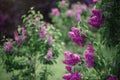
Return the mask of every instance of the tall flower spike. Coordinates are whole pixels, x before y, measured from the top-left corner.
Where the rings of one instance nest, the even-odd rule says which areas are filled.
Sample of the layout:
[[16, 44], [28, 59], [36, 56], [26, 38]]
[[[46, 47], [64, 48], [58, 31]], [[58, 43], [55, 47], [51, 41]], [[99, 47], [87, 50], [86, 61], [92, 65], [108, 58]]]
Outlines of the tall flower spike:
[[46, 26], [43, 25], [40, 30], [39, 37], [41, 38], [45, 38], [46, 36]]
[[19, 36], [16, 30], [14, 33], [14, 38], [17, 44], [20, 45], [21, 45], [21, 41]]
[[22, 31], [22, 38], [25, 39], [27, 38], [26, 31], [24, 26], [23, 25], [21, 29]]
[[69, 8], [67, 11], [67, 16], [71, 18], [72, 16], [72, 12]]
[[47, 53], [47, 55], [46, 55], [49, 60], [52, 60], [53, 59], [52, 48], [50, 48]]
[[66, 7], [66, 3], [65, 0], [62, 0], [61, 3], [62, 8], [65, 8]]

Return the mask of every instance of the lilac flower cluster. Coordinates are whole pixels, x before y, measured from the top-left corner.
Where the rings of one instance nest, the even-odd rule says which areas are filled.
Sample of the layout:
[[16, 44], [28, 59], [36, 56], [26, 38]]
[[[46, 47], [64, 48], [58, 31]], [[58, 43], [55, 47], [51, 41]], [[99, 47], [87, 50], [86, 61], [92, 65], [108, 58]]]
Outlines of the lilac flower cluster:
[[41, 38], [45, 38], [46, 36], [46, 26], [44, 25], [42, 25], [40, 30], [39, 37]]
[[74, 66], [80, 62], [81, 60], [81, 58], [79, 54], [73, 54], [69, 52], [64, 52], [64, 56], [67, 58], [64, 60], [63, 59], [63, 63], [70, 66]]
[[79, 63], [80, 61], [81, 63], [81, 56], [78, 54], [74, 54], [70, 52], [64, 52], [64, 56], [67, 58], [64, 60], [63, 59], [63, 63], [67, 65], [66, 68], [66, 69], [69, 73], [68, 74], [64, 74], [63, 77], [64, 80], [81, 80], [82, 75], [76, 70], [75, 72], [72, 72], [72, 67]]
[[63, 77], [64, 80], [81, 80], [82, 76], [82, 74], [81, 74], [77, 71], [76, 71], [73, 73], [64, 74]]
[[48, 58], [46, 59], [53, 60], [52, 48], [50, 48], [47, 53], [46, 57]]
[[106, 80], [117, 80], [117, 78], [113, 76], [111, 77], [110, 77]]
[[84, 55], [85, 61], [87, 65], [88, 68], [90, 68], [94, 66], [94, 62], [95, 58], [94, 60], [95, 56], [94, 51], [95, 51], [92, 45], [90, 44], [88, 44], [88, 48], [89, 49], [85, 50]]
[[62, 8], [65, 8], [66, 6], [66, 1], [64, 0], [62, 0], [61, 3]]
[[104, 19], [102, 17], [102, 12], [99, 10], [92, 10], [92, 12], [94, 16], [92, 17], [88, 20], [88, 24], [89, 24], [94, 27], [98, 29], [99, 29], [101, 25], [104, 21]]
[[95, 5], [98, 1], [99, 0], [93, 0], [93, 2]]
[[56, 16], [60, 16], [60, 12], [58, 8], [53, 8], [52, 11], [52, 15]]
[[86, 36], [86, 34], [82, 32], [81, 28], [80, 30], [76, 29], [78, 28], [72, 27], [71, 31], [72, 30], [71, 32], [68, 32], [68, 34], [71, 38], [73, 42], [80, 46], [84, 47], [84, 40]]
[[11, 51], [13, 47], [12, 43], [13, 42], [9, 41], [4, 43], [4, 47], [5, 51], [9, 52], [7, 53], [11, 52]]
[[68, 9], [67, 12], [67, 16], [71, 18], [72, 16], [72, 10]]

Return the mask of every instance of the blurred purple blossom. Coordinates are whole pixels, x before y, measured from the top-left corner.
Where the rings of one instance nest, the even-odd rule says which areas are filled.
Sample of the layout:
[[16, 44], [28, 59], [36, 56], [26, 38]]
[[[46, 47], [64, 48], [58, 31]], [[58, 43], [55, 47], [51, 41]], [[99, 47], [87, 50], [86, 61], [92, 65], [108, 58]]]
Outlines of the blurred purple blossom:
[[94, 16], [92, 17], [88, 20], [88, 24], [89, 24], [94, 27], [98, 29], [100, 28], [101, 24], [103, 24], [104, 20], [102, 17], [102, 12], [99, 10], [92, 10], [92, 12]]
[[52, 60], [53, 60], [52, 48], [51, 47], [48, 51], [46, 57], [47, 55], [47, 59]]
[[46, 36], [46, 26], [44, 25], [43, 24], [40, 30], [39, 37], [41, 38], [45, 38]]
[[82, 78], [82, 74], [81, 74], [77, 71], [76, 71], [73, 73], [64, 74], [63, 77], [64, 80], [81, 80]]
[[14, 33], [14, 38], [17, 44], [20, 45], [21, 45], [21, 41], [20, 37], [17, 32], [16, 30]]
[[93, 0], [93, 2], [95, 5], [98, 1], [99, 0]]
[[60, 16], [60, 12], [58, 8], [53, 8], [52, 11], [52, 15], [56, 16]]
[[12, 50], [13, 46], [11, 41], [6, 42], [4, 43], [4, 47], [5, 51], [10, 52]]
[[50, 47], [52, 44], [52, 42], [53, 38], [51, 34], [50, 36], [49, 34], [47, 43]]
[[94, 66], [94, 62], [95, 58], [94, 49], [92, 45], [90, 44], [88, 44], [88, 49], [84, 51], [84, 55], [85, 61], [87, 65], [88, 68], [90, 68]]
[[66, 1], [64, 0], [62, 0], [61, 3], [62, 8], [65, 8], [66, 6]]
[[64, 61], [63, 59], [63, 63], [69, 65], [70, 66], [74, 66], [80, 62], [81, 60], [81, 56], [79, 54], [75, 54], [68, 52], [64, 52], [64, 56], [66, 57]]
[[[76, 29], [78, 28], [72, 27], [72, 31], [68, 32], [68, 34], [71, 38], [73, 42], [80, 46], [84, 47], [84, 40], [86, 36], [85, 33], [81, 32], [83, 31], [81, 30]], [[81, 34], [81, 35], [80, 36], [80, 34]]]
[[22, 38], [24, 39], [28, 38], [27, 37], [26, 31], [24, 26], [23, 25], [21, 29], [22, 31]]
[[67, 16], [71, 18], [72, 16], [72, 10], [68, 9], [67, 12]]
[[66, 66], [66, 70], [70, 73], [72, 73], [72, 66]]
[[81, 21], [81, 15], [80, 14], [76, 14], [75, 16], [75, 20], [78, 22]]

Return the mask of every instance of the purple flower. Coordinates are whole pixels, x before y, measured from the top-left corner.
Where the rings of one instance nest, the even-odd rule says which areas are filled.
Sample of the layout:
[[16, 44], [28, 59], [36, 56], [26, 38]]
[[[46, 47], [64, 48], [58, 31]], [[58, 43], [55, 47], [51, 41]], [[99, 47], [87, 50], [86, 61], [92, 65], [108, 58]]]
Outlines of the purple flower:
[[52, 11], [52, 15], [56, 16], [60, 16], [60, 12], [58, 8], [53, 8]]
[[94, 57], [95, 55], [94, 54], [89, 52], [90, 51], [85, 51], [84, 53], [85, 61], [87, 65], [88, 68], [90, 68], [94, 66]]
[[66, 70], [71, 73], [72, 73], [72, 66], [66, 66]]
[[113, 76], [111, 77], [110, 77], [106, 80], [117, 80], [117, 78]]
[[77, 4], [73, 4], [73, 8], [76, 16], [78, 13], [79, 15], [83, 12], [82, 11], [79, 5]]
[[49, 34], [47, 43], [50, 47], [52, 44], [52, 42], [53, 38], [51, 34], [50, 36]]
[[66, 7], [66, 3], [65, 0], [62, 0], [61, 3], [62, 8], [65, 8]]
[[53, 60], [52, 48], [51, 47], [48, 51], [46, 57], [47, 55], [47, 59], [52, 60]]
[[95, 5], [98, 1], [99, 0], [93, 0], [93, 2]]
[[67, 11], [67, 16], [71, 18], [72, 16], [72, 12], [69, 8]]
[[67, 58], [64, 60], [63, 59], [63, 63], [69, 65], [70, 66], [74, 66], [80, 62], [81, 61], [80, 57], [82, 57], [78, 54], [73, 54], [69, 52], [64, 52], [64, 56]]
[[95, 50], [94, 49], [92, 45], [93, 44], [88, 44], [88, 48], [87, 49], [90, 53], [94, 53]]
[[[76, 29], [78, 28], [72, 27], [72, 31], [70, 32], [68, 32], [68, 34], [71, 38], [73, 42], [80, 46], [84, 47], [84, 38], [86, 37], [85, 33], [81, 32], [83, 31], [81, 30]], [[80, 34], [81, 34], [81, 35], [80, 36]]]
[[94, 27], [98, 29], [99, 29], [101, 25], [104, 21], [102, 17], [102, 12], [99, 10], [92, 10], [92, 12], [94, 16], [92, 17], [88, 20], [88, 24], [89, 24]]
[[14, 33], [14, 38], [17, 44], [20, 45], [21, 45], [21, 40], [16, 30]]
[[43, 25], [40, 30], [39, 37], [41, 38], [45, 38], [46, 36], [46, 26]]
[[25, 39], [27, 38], [26, 31], [24, 26], [22, 26], [21, 30], [22, 28], [22, 38]]
[[75, 20], [78, 22], [81, 21], [81, 15], [80, 14], [76, 14], [75, 16]]
[[64, 80], [81, 80], [82, 76], [83, 75], [77, 72], [79, 71], [76, 71], [73, 73], [64, 74], [63, 77]]
[[5, 51], [10, 52], [11, 52], [11, 51], [13, 47], [12, 43], [13, 42], [9, 41], [4, 43], [4, 47]]

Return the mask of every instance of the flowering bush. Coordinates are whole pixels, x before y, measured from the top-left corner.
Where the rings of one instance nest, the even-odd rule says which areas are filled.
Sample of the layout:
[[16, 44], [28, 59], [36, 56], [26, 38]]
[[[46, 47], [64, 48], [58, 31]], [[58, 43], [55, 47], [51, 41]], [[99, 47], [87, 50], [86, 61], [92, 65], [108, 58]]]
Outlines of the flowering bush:
[[[51, 65], [57, 62], [56, 61], [56, 60], [59, 55], [59, 54], [62, 49], [62, 47], [60, 50], [60, 43], [59, 45], [60, 40], [58, 40], [60, 34], [59, 30], [55, 29], [51, 24], [43, 22], [42, 19], [43, 18], [39, 11], [37, 13], [31, 8], [28, 15], [24, 15], [23, 18], [23, 24], [25, 24], [21, 27], [18, 27], [18, 31], [17, 29], [14, 33], [14, 39], [7, 39], [3, 46], [3, 49], [1, 46], [1, 49], [2, 53], [0, 54], [2, 59], [2, 63], [7, 72], [12, 72], [13, 74], [11, 78], [11, 80], [37, 80], [38, 78], [41, 80], [47, 80], [48, 76], [51, 75], [50, 69], [49, 71], [47, 68], [47, 66]], [[40, 67], [40, 65], [44, 65], [42, 66], [46, 68], [42, 70], [41, 71]]]
[[70, 39], [67, 35], [67, 33], [71, 28], [71, 27], [76, 25], [80, 20], [81, 22], [81, 17], [84, 17], [87, 13], [86, 12], [88, 9], [88, 7], [84, 4], [77, 3], [72, 5], [73, 6], [70, 5], [68, 0], [62, 0], [58, 2], [58, 8], [53, 8], [51, 11], [50, 17], [51, 15], [53, 25], [58, 29], [60, 29], [61, 34], [62, 32], [62, 37], [59, 38], [61, 39], [66, 43], [67, 43], [71, 40]]

